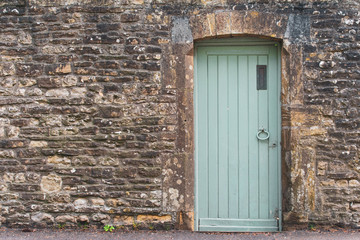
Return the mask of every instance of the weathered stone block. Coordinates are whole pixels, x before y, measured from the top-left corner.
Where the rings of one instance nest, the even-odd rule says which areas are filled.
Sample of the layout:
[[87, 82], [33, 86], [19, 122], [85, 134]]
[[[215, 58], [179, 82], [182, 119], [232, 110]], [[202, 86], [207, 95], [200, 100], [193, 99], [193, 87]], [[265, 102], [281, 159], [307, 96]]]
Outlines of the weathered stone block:
[[128, 225], [132, 225], [135, 221], [134, 222], [134, 217], [132, 216], [115, 216], [113, 220], [114, 225], [120, 226], [125, 225], [125, 226]]
[[114, 61], [100, 61], [102, 62], [98, 62], [93, 65], [97, 68], [112, 69], [118, 69], [120, 66], [118, 62]]
[[46, 199], [46, 195], [45, 194], [29, 193], [22, 193], [19, 198], [22, 200], [29, 201], [29, 200], [44, 201]]
[[54, 217], [52, 215], [44, 213], [36, 213], [38, 214], [31, 215], [31, 220], [37, 223], [53, 223], [54, 221]]
[[91, 206], [92, 205], [99, 206], [103, 206], [105, 205], [105, 201], [103, 199], [99, 198], [94, 198], [90, 199]]
[[15, 74], [15, 65], [11, 62], [4, 62], [0, 64], [0, 76], [10, 76]]
[[360, 186], [360, 182], [357, 180], [350, 180], [349, 182], [349, 186], [352, 187], [356, 187]]
[[346, 180], [338, 180], [337, 182], [336, 180], [336, 185], [340, 187], [348, 187], [349, 185], [348, 181]]
[[136, 219], [138, 222], [151, 223], [165, 223], [170, 222], [172, 221], [172, 217], [169, 215], [162, 216], [150, 215], [138, 215], [137, 214]]
[[27, 145], [31, 148], [38, 148], [47, 147], [48, 143], [45, 141], [30, 141], [29, 145]]
[[60, 78], [38, 78], [37, 80], [37, 84], [39, 87], [48, 88], [56, 88], [61, 87], [62, 83], [62, 82]]
[[159, 168], [139, 168], [138, 171], [139, 175], [145, 177], [157, 177], [161, 175], [161, 169]]
[[70, 95], [69, 91], [66, 89], [51, 89], [53, 90], [48, 90], [45, 94], [46, 97], [66, 97]]
[[47, 159], [47, 163], [51, 164], [64, 165], [69, 165], [71, 164], [71, 160], [69, 158], [56, 156], [51, 156], [53, 157], [48, 157]]
[[84, 222], [89, 222], [89, 217], [85, 215], [81, 215], [77, 217], [77, 222], [81, 222], [79, 223]]
[[140, 16], [137, 14], [129, 13], [125, 13], [121, 15], [121, 22], [136, 22], [140, 20]]
[[110, 216], [105, 214], [101, 214], [100, 213], [96, 214], [92, 216], [92, 220], [96, 222], [100, 222], [104, 224], [108, 223], [110, 220]]
[[360, 61], [360, 54], [359, 52], [351, 51], [347, 51], [349, 52], [345, 52], [344, 54], [347, 60], [352, 61]]
[[341, 22], [341, 20], [339, 19], [328, 19], [326, 20], [319, 20], [315, 21], [312, 23], [312, 27], [317, 28], [323, 29], [324, 28], [335, 28], [339, 26]]
[[192, 16], [190, 19], [191, 27], [193, 35], [193, 39], [200, 39], [208, 37], [215, 36], [216, 34], [216, 27], [215, 14], [213, 13], [209, 13], [202, 17], [198, 16]]
[[1, 140], [0, 143], [0, 148], [17, 148], [26, 147], [28, 145], [27, 141], [23, 140]]
[[64, 193], [53, 193], [49, 194], [46, 194], [46, 200], [50, 202], [61, 203], [69, 203], [71, 202], [71, 198], [70, 194]]
[[116, 24], [112, 23], [114, 24], [106, 23], [100, 23], [102, 24], [97, 24], [96, 27], [99, 33], [100, 32], [105, 32], [119, 30], [120, 26], [120, 24]]
[[40, 186], [36, 184], [11, 184], [9, 188], [9, 189], [13, 191], [24, 192], [35, 192], [40, 190]]
[[123, 110], [122, 108], [109, 106], [110, 107], [102, 107], [99, 109], [99, 113], [101, 117], [108, 118], [118, 118], [122, 116], [123, 114]]
[[50, 174], [46, 176], [44, 176], [42, 177], [40, 185], [41, 186], [41, 190], [48, 193], [57, 192], [61, 190], [62, 184], [62, 178], [55, 174]]
[[42, 65], [38, 64], [22, 64], [18, 63], [20, 64], [16, 64], [16, 72], [18, 76], [27, 77], [35, 77], [41, 75], [43, 71], [43, 69]]
[[231, 33], [231, 23], [230, 12], [220, 12], [215, 15], [216, 30], [216, 34], [219, 36], [224, 35], [230, 35]]
[[59, 64], [47, 65], [45, 68], [45, 73], [49, 75], [58, 75], [67, 74], [72, 72], [72, 68], [70, 64], [68, 63], [66, 64]]
[[87, 206], [88, 202], [86, 199], [78, 199], [74, 201], [74, 206], [78, 208], [82, 208]]
[[76, 221], [76, 217], [75, 217], [71, 215], [60, 215], [62, 216], [58, 216], [55, 218], [55, 222], [60, 223], [64, 223], [68, 222], [75, 223]]

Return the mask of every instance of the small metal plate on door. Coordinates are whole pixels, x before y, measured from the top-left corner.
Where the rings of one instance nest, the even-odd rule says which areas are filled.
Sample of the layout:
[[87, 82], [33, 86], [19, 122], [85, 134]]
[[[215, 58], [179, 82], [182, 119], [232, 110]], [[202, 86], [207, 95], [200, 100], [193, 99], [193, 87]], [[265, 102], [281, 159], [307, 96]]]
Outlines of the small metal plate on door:
[[267, 81], [266, 77], [267, 75], [267, 66], [265, 65], [257, 65], [257, 90], [267, 90]]

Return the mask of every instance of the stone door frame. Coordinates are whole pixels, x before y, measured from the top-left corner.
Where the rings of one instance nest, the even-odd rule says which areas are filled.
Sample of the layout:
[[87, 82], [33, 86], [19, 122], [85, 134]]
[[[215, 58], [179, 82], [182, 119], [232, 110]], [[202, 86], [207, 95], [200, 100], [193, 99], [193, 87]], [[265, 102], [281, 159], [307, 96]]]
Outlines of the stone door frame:
[[[194, 69], [194, 43], [206, 39], [237, 37], [257, 37], [279, 42], [281, 46], [281, 119], [282, 123], [281, 136], [281, 154], [282, 204], [283, 218], [285, 223], [306, 221], [310, 211], [315, 208], [315, 159], [311, 159], [306, 175], [302, 171], [302, 155], [316, 155], [303, 150], [300, 145], [303, 129], [298, 127], [296, 119], [302, 117], [301, 121], [305, 121], [311, 115], [305, 114], [303, 102], [304, 95], [303, 86], [302, 45], [297, 43], [292, 30], [294, 23], [294, 18], [290, 16], [272, 13], [265, 13], [253, 11], [225, 11], [221, 12], [200, 14], [189, 17], [173, 17], [172, 22], [172, 41], [163, 45], [163, 52], [170, 53], [163, 57], [162, 66], [162, 80], [165, 91], [172, 88], [176, 89], [177, 105], [178, 127], [176, 164], [165, 164], [165, 172], [169, 171], [173, 174], [181, 175], [183, 181], [178, 181], [165, 173], [163, 185], [164, 199], [164, 210], [170, 212], [177, 212], [178, 228], [194, 229], [194, 179], [195, 175], [194, 164], [194, 112], [193, 99]], [[178, 193], [175, 207], [169, 197], [174, 190]], [[163, 161], [167, 161], [165, 156]]]

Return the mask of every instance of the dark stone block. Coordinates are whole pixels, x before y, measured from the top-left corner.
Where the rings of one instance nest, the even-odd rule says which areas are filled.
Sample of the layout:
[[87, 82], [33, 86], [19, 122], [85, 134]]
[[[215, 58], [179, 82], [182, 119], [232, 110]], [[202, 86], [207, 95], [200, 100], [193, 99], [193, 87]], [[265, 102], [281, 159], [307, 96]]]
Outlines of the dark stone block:
[[140, 16], [136, 14], [126, 13], [125, 13], [121, 15], [121, 22], [136, 22], [140, 20]]
[[43, 69], [42, 65], [38, 64], [16, 64], [16, 72], [18, 76], [29, 77], [35, 77], [41, 75], [43, 71]]
[[124, 41], [121, 37], [105, 35], [104, 34], [102, 35], [96, 35], [86, 36], [83, 41], [86, 44], [122, 44]]
[[125, 179], [132, 178], [136, 177], [138, 169], [134, 167], [122, 167], [116, 170], [118, 171], [115, 172], [115, 176], [117, 176], [121, 178], [127, 178]]
[[154, 47], [150, 46], [146, 48], [146, 52], [149, 53], [161, 53], [162, 51], [160, 47]]
[[312, 27], [317, 28], [335, 28], [339, 26], [341, 22], [341, 20], [339, 19], [329, 19], [325, 20], [317, 20], [312, 23]]
[[111, 82], [118, 83], [124, 83], [133, 81], [133, 77], [114, 77], [116, 78], [111, 78]]
[[125, 52], [129, 54], [140, 54], [145, 52], [145, 47], [139, 46], [125, 46]]
[[140, 176], [145, 177], [159, 177], [161, 174], [161, 168], [139, 168], [138, 172]]
[[29, 143], [25, 140], [0, 140], [0, 148], [22, 148], [27, 146], [28, 144]]
[[36, 18], [32, 17], [24, 16], [20, 16], [22, 17], [17, 17], [17, 22], [20, 23], [31, 23], [35, 22]]
[[110, 179], [107, 179], [102, 181], [106, 184], [117, 185], [122, 185], [126, 184], [126, 180], [122, 178], [114, 178]]
[[10, 186], [9, 187], [11, 191], [28, 192], [35, 192], [40, 190], [40, 186], [36, 184], [10, 184]]
[[344, 52], [344, 54], [347, 60], [352, 61], [360, 61], [360, 53], [355, 51], [347, 51], [349, 52]]
[[[31, 47], [27, 48], [19, 48], [13, 49], [15, 48], [0, 49], [0, 53], [3, 55], [14, 56], [18, 56], [33, 55], [37, 53], [36, 49]], [[25, 68], [27, 65], [25, 64], [18, 64], [20, 68], [23, 65], [24, 65]], [[33, 65], [29, 64], [30, 67]], [[36, 65], [33, 67], [37, 66], [39, 65]]]
[[152, 62], [154, 63], [149, 62], [147, 63], [145, 63], [142, 65], [144, 69], [152, 71], [160, 71], [160, 64], [158, 63]]
[[45, 194], [31, 193], [22, 193], [19, 198], [22, 200], [27, 201], [35, 201], [33, 200], [40, 201], [44, 201], [46, 198]]
[[[19, 0], [17, 1], [13, 0], [9, 0], [11, 1], [19, 4], [19, 7], [15, 6], [1, 7], [0, 6], [0, 11], [2, 14], [3, 15], [12, 15], [17, 16], [24, 15], [26, 10], [23, 4], [22, 3], [26, 0]], [[11, 2], [7, 3], [10, 5], [11, 5]], [[0, 5], [1, 6], [2, 6], [2, 4]]]
[[122, 67], [132, 69], [139, 69], [140, 67], [140, 66], [136, 61], [128, 60], [129, 61], [125, 61], [122, 66]]
[[102, 24], [97, 24], [96, 27], [99, 33], [100, 32], [106, 32], [118, 30], [120, 29], [120, 24], [116, 24], [100, 23]]
[[290, 14], [285, 35], [287, 37], [293, 42], [305, 42], [309, 40], [310, 38], [310, 20], [308, 16], [306, 15]]
[[111, 168], [92, 168], [90, 174], [91, 177], [98, 178], [104, 178], [102, 179], [111, 178], [113, 175], [113, 169]]
[[0, 5], [1, 6], [7, 7], [6, 6], [12, 7], [16, 6], [14, 7], [18, 6], [17, 7], [25, 6], [26, 4], [26, 0], [8, 0], [1, 2]]
[[107, 106], [109, 107], [100, 107], [99, 110], [99, 114], [101, 117], [108, 118], [117, 118], [122, 117], [123, 113], [122, 114], [123, 110], [124, 109], [117, 107]]
[[88, 54], [100, 54], [101, 52], [102, 51], [98, 48], [90, 47], [76, 47], [72, 49], [71, 52], [81, 55]]
[[46, 14], [42, 16], [42, 19], [46, 22], [56, 22], [58, 19], [57, 15], [53, 14]]
[[140, 153], [141, 157], [146, 158], [154, 158], [159, 156], [160, 154], [160, 152], [156, 151], [145, 151], [147, 152], [142, 152]]
[[126, 142], [126, 148], [131, 149], [129, 148], [141, 149], [145, 147], [147, 145], [143, 142], [128, 142], [130, 141]]
[[141, 39], [140, 38], [136, 38], [130, 37], [132, 38], [127, 38], [125, 42], [127, 45], [137, 45], [141, 43]]
[[34, 55], [33, 58], [34, 61], [46, 63], [54, 63], [55, 61], [55, 56], [51, 55]]
[[104, 94], [111, 92], [120, 92], [121, 88], [119, 85], [111, 84], [112, 85], [108, 84], [106, 85], [104, 85], [104, 91], [103, 89]]
[[100, 61], [102, 62], [98, 62], [94, 64], [94, 67], [98, 68], [111, 69], [117, 69], [121, 66], [120, 65], [118, 62], [114, 61]]
[[61, 83], [62, 85], [60, 78], [52, 78], [49, 77], [45, 78], [39, 78], [37, 79], [37, 83], [39, 87], [48, 88], [56, 88], [61, 87]]
[[45, 73], [49, 75], [59, 75], [68, 74], [72, 72], [72, 68], [70, 64], [66, 63], [68, 64], [54, 64], [45, 66]]

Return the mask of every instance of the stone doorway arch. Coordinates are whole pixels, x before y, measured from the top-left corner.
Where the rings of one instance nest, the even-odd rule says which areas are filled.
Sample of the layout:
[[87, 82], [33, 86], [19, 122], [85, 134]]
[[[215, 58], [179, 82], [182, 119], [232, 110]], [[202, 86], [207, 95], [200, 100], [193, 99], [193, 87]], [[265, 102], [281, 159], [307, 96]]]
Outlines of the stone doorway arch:
[[[305, 150], [301, 148], [303, 130], [297, 124], [311, 117], [311, 114], [305, 113], [303, 103], [304, 94], [303, 90], [302, 41], [309, 37], [308, 29], [309, 19], [305, 19], [301, 16], [276, 14], [253, 11], [240, 11], [233, 10], [208, 13], [201, 13], [191, 16], [172, 17], [172, 42], [164, 46], [164, 51], [169, 53], [162, 63], [162, 75], [164, 86], [177, 89], [178, 119], [179, 125], [177, 147], [179, 151], [176, 162], [182, 162], [180, 170], [175, 164], [170, 164], [166, 167], [172, 171], [167, 177], [165, 173], [164, 190], [164, 202], [168, 204], [165, 210], [177, 213], [179, 228], [193, 229], [194, 211], [194, 120], [193, 97], [194, 67], [194, 42], [206, 39], [239, 37], [243, 36], [263, 38], [277, 41], [282, 45], [281, 56], [281, 110], [282, 128], [281, 132], [282, 138], [282, 184], [283, 218], [285, 223], [307, 221], [309, 212], [315, 208], [315, 160], [311, 158], [307, 163], [307, 168], [304, 174], [303, 155], [309, 156], [314, 155], [311, 149]], [[178, 192], [179, 204], [173, 206], [170, 196], [175, 188]], [[169, 176], [175, 173], [183, 176], [184, 181], [179, 184]]]

